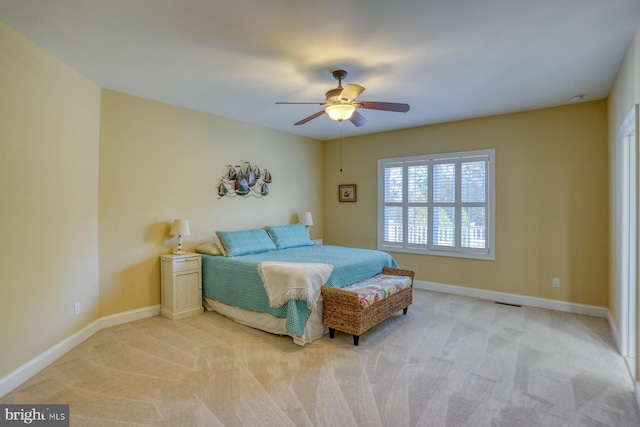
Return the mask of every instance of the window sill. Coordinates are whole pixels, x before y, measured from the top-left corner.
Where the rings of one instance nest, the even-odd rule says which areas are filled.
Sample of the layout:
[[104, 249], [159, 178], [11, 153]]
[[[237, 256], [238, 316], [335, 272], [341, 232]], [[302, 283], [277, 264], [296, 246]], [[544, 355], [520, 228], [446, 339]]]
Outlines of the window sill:
[[492, 252], [488, 254], [482, 253], [464, 252], [460, 252], [444, 250], [434, 250], [428, 251], [421, 249], [403, 248], [394, 246], [378, 245], [377, 249], [382, 251], [400, 253], [416, 254], [430, 256], [437, 256], [453, 258], [470, 259], [489, 261], [495, 261], [495, 256]]

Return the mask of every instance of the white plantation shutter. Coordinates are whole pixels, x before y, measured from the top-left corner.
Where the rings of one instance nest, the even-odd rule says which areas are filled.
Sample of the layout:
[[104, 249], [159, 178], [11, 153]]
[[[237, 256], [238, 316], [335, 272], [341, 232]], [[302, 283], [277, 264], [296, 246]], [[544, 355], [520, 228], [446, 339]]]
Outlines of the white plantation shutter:
[[408, 189], [407, 196], [407, 244], [420, 247], [428, 244], [428, 239], [429, 223], [428, 219], [429, 211], [429, 168], [427, 163], [423, 162], [415, 162], [407, 165], [407, 185]]
[[378, 249], [393, 251], [485, 259], [495, 259], [493, 244], [494, 238], [494, 186], [494, 150], [481, 150], [476, 151], [378, 160], [378, 173], [379, 202], [378, 211]]
[[384, 240], [391, 244], [396, 243], [402, 244], [404, 231], [403, 222], [403, 210], [404, 188], [403, 168], [402, 165], [395, 165], [391, 162], [384, 170], [384, 218]]
[[461, 198], [460, 202], [461, 208], [461, 246], [466, 248], [487, 249], [486, 235], [487, 211], [486, 207], [487, 201], [487, 172], [489, 159], [485, 158], [479, 158], [477, 159], [470, 159], [461, 163]]

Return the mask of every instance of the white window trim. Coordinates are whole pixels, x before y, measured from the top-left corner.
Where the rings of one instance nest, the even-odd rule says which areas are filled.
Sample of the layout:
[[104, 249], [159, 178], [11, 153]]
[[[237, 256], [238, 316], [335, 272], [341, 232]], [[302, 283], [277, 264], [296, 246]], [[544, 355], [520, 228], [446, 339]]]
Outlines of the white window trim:
[[[377, 249], [386, 251], [474, 259], [495, 261], [495, 149], [479, 150], [436, 154], [394, 158], [378, 159], [378, 168]], [[406, 223], [403, 229], [404, 236], [402, 243], [384, 242], [384, 211], [385, 207], [384, 196], [384, 167], [394, 163], [403, 166], [408, 162], [415, 163], [422, 162], [437, 163], [450, 159], [454, 159], [458, 162], [466, 157], [477, 157], [479, 156], [487, 157], [486, 182], [486, 214], [485, 235], [486, 249], [479, 250], [472, 248], [461, 248], [459, 238], [456, 236], [456, 246], [451, 247], [428, 245], [413, 245], [408, 243], [406, 237], [407, 230]], [[429, 242], [432, 242], [433, 224], [429, 223]], [[459, 222], [461, 218], [458, 212], [456, 216], [456, 230], [460, 230]], [[429, 188], [432, 189], [433, 174], [429, 173]], [[408, 204], [405, 196], [401, 204], [406, 211]], [[406, 189], [406, 168], [403, 169], [405, 187]], [[432, 207], [432, 194], [430, 190], [429, 199]], [[456, 167], [456, 174], [460, 174], [460, 167]], [[462, 205], [456, 201], [456, 210]], [[456, 178], [456, 186], [460, 186], [460, 181]]]

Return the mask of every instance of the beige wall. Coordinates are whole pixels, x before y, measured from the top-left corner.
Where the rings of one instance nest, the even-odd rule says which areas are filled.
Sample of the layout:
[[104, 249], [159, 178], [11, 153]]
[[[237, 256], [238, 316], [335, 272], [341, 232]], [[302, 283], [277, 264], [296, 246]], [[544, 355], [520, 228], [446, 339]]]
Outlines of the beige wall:
[[[159, 255], [170, 252], [176, 241], [168, 234], [171, 221], [176, 218], [189, 219], [191, 233], [183, 243], [184, 250], [193, 250], [196, 245], [209, 240], [216, 229], [223, 230], [241, 229], [296, 222], [300, 213], [311, 210], [315, 224], [311, 229], [313, 238], [322, 236], [322, 143], [317, 141], [111, 91], [102, 92], [102, 108], [100, 146], [100, 276], [101, 314], [105, 315], [160, 304]], [[270, 194], [264, 198], [242, 197], [217, 199], [217, 185], [228, 164], [235, 165], [247, 160], [273, 174]]]
[[[324, 240], [328, 243], [376, 248], [377, 159], [382, 158], [492, 148], [496, 149], [496, 261], [485, 261], [396, 253], [392, 253], [401, 266], [415, 270], [419, 280], [490, 290], [599, 306], [608, 306], [608, 186], [606, 101], [598, 101], [568, 106], [451, 123], [345, 139], [343, 143], [343, 172], [339, 172], [340, 140], [327, 142], [325, 148], [325, 221]], [[358, 203], [338, 203], [337, 185], [351, 183], [358, 185]], [[551, 285], [553, 276], [561, 278], [561, 287], [555, 290]]]
[[[100, 88], [95, 85], [26, 39], [0, 21], [0, 223], [0, 233], [3, 242], [0, 266], [0, 378], [79, 330], [97, 318], [99, 308], [98, 259], [98, 161]], [[81, 315], [74, 316], [75, 301], [81, 302]]]
[[[192, 234], [184, 241], [185, 250], [193, 250], [197, 244], [209, 240], [214, 229], [236, 229], [293, 223], [301, 212], [312, 210], [316, 224], [311, 228], [312, 237], [322, 237], [322, 143], [234, 121], [98, 88], [0, 21], [0, 141], [1, 215], [0, 228], [5, 244], [0, 263], [0, 343], [0, 379], [103, 316], [160, 304], [159, 254], [169, 253], [176, 242], [167, 234], [172, 219], [182, 217], [190, 220]], [[272, 171], [271, 194], [264, 198], [217, 198], [216, 187], [227, 166], [246, 160]], [[81, 302], [81, 315], [73, 316], [74, 302]]]
[[[610, 172], [609, 179], [611, 191], [610, 205], [611, 211], [611, 238], [610, 243], [611, 249], [610, 264], [611, 268], [609, 292], [610, 296], [610, 303], [609, 308], [619, 331], [621, 330], [620, 319], [620, 306], [624, 301], [620, 291], [621, 280], [617, 272], [617, 267], [619, 263], [619, 241], [617, 237], [620, 226], [618, 219], [619, 188], [618, 183], [619, 169], [616, 165], [617, 160], [616, 149], [618, 142], [618, 132], [621, 125], [634, 106], [640, 102], [640, 32], [637, 30], [628, 50], [609, 97], [609, 154]], [[637, 346], [636, 355], [640, 355], [640, 323], [637, 328], [636, 342]], [[636, 379], [640, 379], [640, 357], [636, 357]], [[640, 299], [636, 305], [640, 308]]]
[[[326, 243], [376, 248], [376, 162], [378, 158], [495, 147], [497, 162], [497, 237], [496, 262], [394, 254], [402, 266], [414, 269], [421, 280], [604, 306], [608, 304], [616, 316], [616, 286], [608, 294], [608, 165], [607, 140], [612, 143], [619, 122], [640, 98], [640, 41], [636, 35], [611, 95], [608, 137], [606, 103], [602, 101], [346, 139], [343, 144], [343, 172], [339, 172], [339, 140], [323, 143], [114, 92], [101, 89], [0, 22], [0, 127], [1, 229], [6, 246], [0, 259], [0, 316], [1, 378], [101, 316], [160, 303], [158, 255], [169, 252], [175, 241], [168, 236], [168, 226], [175, 217], [189, 218], [193, 235], [184, 239], [186, 251], [207, 240], [215, 229], [235, 229], [294, 222], [301, 211], [311, 210], [314, 215], [313, 238], [323, 237]], [[265, 198], [217, 199], [216, 186], [227, 164], [248, 160], [273, 172], [272, 194]], [[352, 183], [358, 184], [358, 203], [337, 203], [337, 185]], [[81, 301], [82, 315], [73, 316], [73, 302]], [[551, 277], [562, 278], [561, 289], [551, 288]]]

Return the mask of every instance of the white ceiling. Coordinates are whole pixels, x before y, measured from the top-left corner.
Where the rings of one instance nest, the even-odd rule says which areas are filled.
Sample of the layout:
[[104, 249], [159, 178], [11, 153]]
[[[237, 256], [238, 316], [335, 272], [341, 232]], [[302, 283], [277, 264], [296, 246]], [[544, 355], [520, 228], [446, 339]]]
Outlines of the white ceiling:
[[319, 105], [274, 105], [278, 101], [322, 102], [326, 91], [338, 86], [330, 72], [341, 67], [350, 73], [344, 83], [360, 84], [368, 89], [357, 100], [410, 103], [411, 110], [407, 113], [360, 110], [370, 123], [358, 129], [346, 121], [342, 126], [343, 137], [566, 104], [573, 95], [584, 94], [584, 102], [607, 97], [640, 17], [640, 0], [225, 0], [0, 0], [0, 19], [102, 87], [321, 140], [340, 138], [340, 125], [324, 115], [302, 126], [292, 124], [322, 109]]

